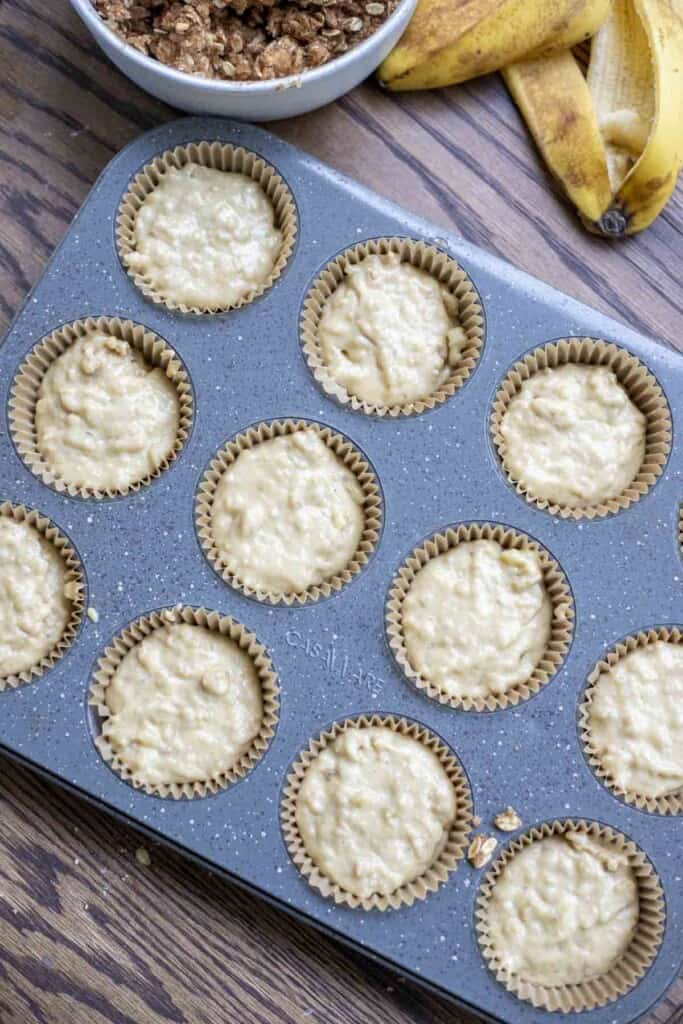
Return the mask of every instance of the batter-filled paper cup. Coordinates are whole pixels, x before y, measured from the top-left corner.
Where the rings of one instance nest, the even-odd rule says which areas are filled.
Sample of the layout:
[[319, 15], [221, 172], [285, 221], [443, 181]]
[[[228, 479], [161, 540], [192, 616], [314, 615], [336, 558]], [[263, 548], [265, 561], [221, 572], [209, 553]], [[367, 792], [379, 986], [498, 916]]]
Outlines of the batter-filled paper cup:
[[[593, 1009], [606, 1005], [623, 995], [642, 978], [656, 956], [663, 936], [665, 911], [662, 887], [653, 867], [643, 852], [627, 837], [605, 825], [592, 821], [564, 819], [538, 824], [514, 840], [500, 853], [482, 880], [475, 907], [475, 924], [482, 955], [496, 979], [515, 995], [541, 1009], [567, 1013]], [[639, 919], [630, 944], [614, 965], [605, 973], [579, 983], [551, 986], [526, 981], [503, 967], [491, 939], [488, 921], [488, 907], [490, 896], [504, 868], [521, 850], [542, 839], [567, 833], [582, 833], [611, 847], [617, 852], [625, 854], [636, 879], [639, 901]]]
[[[116, 239], [121, 262], [136, 285], [148, 299], [183, 313], [202, 314], [221, 313], [246, 305], [265, 292], [279, 278], [293, 251], [298, 230], [296, 206], [290, 189], [274, 168], [256, 154], [243, 148], [215, 141], [198, 141], [163, 152], [143, 168], [129, 184], [119, 206], [116, 222]], [[272, 204], [275, 225], [282, 233], [281, 246], [271, 272], [262, 283], [243, 295], [238, 301], [226, 306], [189, 306], [159, 292], [148, 277], [128, 267], [127, 256], [135, 250], [135, 218], [145, 199], [158, 185], [170, 168], [180, 169], [191, 162], [211, 169], [242, 174], [259, 184]]]
[[[99, 659], [90, 685], [88, 703], [94, 710], [97, 722], [95, 744], [104, 761], [127, 782], [151, 795], [176, 799], [203, 797], [227, 788], [248, 773], [265, 753], [275, 732], [279, 714], [279, 686], [277, 677], [266, 649], [243, 625], [229, 617], [220, 616], [216, 611], [179, 605], [152, 612], [137, 619], [122, 630], [105, 649]], [[229, 638], [251, 658], [260, 682], [263, 709], [261, 727], [248, 748], [232, 765], [210, 777], [182, 783], [150, 783], [137, 777], [118, 756], [108, 739], [107, 724], [110, 714], [106, 701], [106, 690], [125, 655], [147, 636], [164, 627], [181, 623], [200, 626]]]
[[65, 627], [58, 642], [38, 663], [19, 673], [0, 676], [0, 692], [7, 688], [15, 688], [38, 678], [53, 666], [65, 653], [74, 641], [78, 633], [82, 621], [85, 599], [85, 575], [81, 562], [72, 545], [52, 521], [35, 510], [6, 501], [0, 504], [0, 515], [11, 519], [17, 523], [26, 523], [34, 528], [47, 541], [52, 544], [63, 560], [65, 567], [65, 583], [64, 592], [71, 605], [71, 611]]
[[[494, 400], [490, 420], [490, 432], [504, 471], [518, 493], [531, 504], [554, 515], [575, 520], [603, 517], [627, 508], [648, 492], [662, 473], [671, 449], [672, 426], [670, 410], [665, 396], [655, 377], [636, 357], [617, 345], [597, 339], [583, 337], [559, 339], [537, 348], [514, 364], [499, 387]], [[537, 372], [569, 364], [608, 367], [613, 372], [630, 399], [645, 417], [646, 425], [644, 458], [634, 480], [619, 494], [603, 502], [573, 507], [537, 497], [507, 470], [507, 446], [501, 431], [502, 419], [513, 397], [518, 394], [524, 382]]]
[[[281, 808], [281, 822], [286, 846], [293, 861], [307, 881], [325, 897], [353, 908], [383, 911], [411, 905], [439, 888], [457, 868], [459, 861], [465, 856], [469, 832], [472, 826], [472, 795], [467, 777], [456, 756], [437, 736], [420, 724], [398, 716], [374, 714], [349, 718], [333, 724], [311, 740], [290, 768], [283, 793]], [[297, 802], [302, 782], [309, 767], [318, 755], [341, 734], [352, 729], [363, 729], [369, 727], [381, 727], [417, 740], [438, 757], [453, 787], [456, 800], [456, 814], [443, 848], [435, 860], [423, 874], [388, 894], [375, 894], [364, 899], [347, 891], [320, 871], [308, 853], [297, 823]]]
[[[545, 548], [525, 534], [496, 523], [464, 523], [455, 525], [433, 535], [412, 551], [395, 576], [389, 592], [385, 615], [385, 624], [390, 647], [405, 676], [429, 697], [461, 710], [492, 711], [516, 705], [539, 691], [555, 674], [563, 662], [572, 640], [575, 616], [572, 595], [567, 579], [559, 565]], [[416, 576], [428, 561], [463, 543], [479, 540], [489, 540], [498, 543], [503, 550], [533, 551], [540, 561], [544, 585], [552, 607], [551, 633], [542, 657], [527, 680], [512, 686], [506, 692], [480, 697], [450, 695], [437, 687], [412, 667], [407, 653], [403, 625], [403, 602]]]
[[[330, 428], [309, 420], [273, 420], [263, 422], [249, 428], [225, 444], [213, 458], [200, 482], [196, 498], [195, 519], [198, 538], [207, 559], [223, 580], [246, 595], [268, 603], [289, 605], [313, 602], [337, 592], [363, 569], [377, 545], [382, 528], [383, 510], [380, 486], [374, 471], [360, 451], [345, 437]], [[355, 476], [363, 492], [362, 512], [364, 525], [356, 551], [344, 569], [321, 582], [301, 591], [286, 593], [278, 593], [252, 587], [239, 578], [226, 564], [214, 541], [212, 527], [212, 512], [216, 489], [224, 472], [238, 457], [241, 452], [267, 440], [305, 430], [317, 432], [326, 445]]]
[[[176, 353], [167, 342], [143, 326], [114, 317], [103, 317], [80, 319], [64, 325], [42, 339], [32, 348], [17, 372], [12, 387], [9, 405], [10, 432], [18, 453], [29, 468], [41, 481], [60, 493], [94, 499], [112, 498], [136, 492], [161, 475], [178, 457], [190, 432], [193, 415], [193, 394], [188, 374]], [[177, 432], [172, 448], [155, 469], [131, 484], [118, 488], [100, 488], [74, 485], [55, 474], [41, 453], [37, 438], [35, 415], [41, 384], [48, 369], [74, 342], [95, 333], [103, 333], [124, 341], [140, 354], [148, 365], [160, 368], [173, 384], [177, 394], [179, 419]]]
[[579, 726], [582, 743], [589, 764], [600, 781], [616, 795], [641, 810], [663, 814], [683, 814], [683, 787], [675, 792], [655, 797], [643, 795], [620, 786], [603, 764], [599, 752], [593, 743], [590, 726], [590, 712], [597, 687], [603, 674], [608, 671], [621, 659], [636, 649], [649, 646], [659, 641], [663, 641], [683, 645], [683, 632], [678, 627], [657, 627], [636, 633], [618, 642], [603, 656], [590, 673], [586, 689], [579, 708]]
[[[326, 393], [357, 411], [382, 416], [415, 415], [431, 409], [447, 400], [458, 390], [473, 372], [481, 355], [485, 336], [485, 322], [479, 297], [470, 279], [456, 261], [437, 248], [417, 240], [393, 237], [374, 239], [360, 243], [336, 256], [319, 274], [306, 296], [301, 316], [300, 333], [304, 354], [314, 378]], [[345, 279], [347, 269], [360, 263], [369, 255], [385, 255], [391, 253], [398, 255], [401, 263], [407, 263], [432, 275], [452, 298], [452, 309], [447, 310], [462, 328], [466, 339], [457, 362], [444, 382], [428, 395], [396, 406], [367, 402], [352, 394], [332, 376], [322, 354], [318, 338], [318, 332], [325, 305], [333, 293]]]

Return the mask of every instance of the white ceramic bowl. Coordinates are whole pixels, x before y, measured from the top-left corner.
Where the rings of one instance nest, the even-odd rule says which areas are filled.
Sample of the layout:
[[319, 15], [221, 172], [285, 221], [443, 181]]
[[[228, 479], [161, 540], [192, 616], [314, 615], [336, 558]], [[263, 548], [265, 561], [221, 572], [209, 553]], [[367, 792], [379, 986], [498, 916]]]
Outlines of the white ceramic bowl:
[[143, 89], [167, 103], [190, 113], [217, 115], [252, 121], [266, 121], [294, 116], [322, 107], [349, 91], [372, 73], [391, 50], [405, 29], [418, 0], [401, 0], [392, 15], [371, 36], [354, 48], [326, 64], [298, 75], [261, 82], [228, 82], [205, 79], [177, 71], [147, 56], [125, 43], [102, 21], [89, 0], [71, 0], [72, 5], [104, 52], [123, 73]]

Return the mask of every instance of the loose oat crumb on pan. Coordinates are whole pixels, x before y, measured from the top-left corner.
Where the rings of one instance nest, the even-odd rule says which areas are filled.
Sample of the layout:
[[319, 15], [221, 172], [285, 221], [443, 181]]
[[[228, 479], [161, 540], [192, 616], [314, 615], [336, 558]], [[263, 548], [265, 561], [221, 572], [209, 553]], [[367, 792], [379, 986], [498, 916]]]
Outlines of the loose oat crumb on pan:
[[324, 64], [352, 48], [375, 32], [397, 6], [398, 0], [185, 0], [181, 2], [166, 0], [92, 0], [93, 5], [108, 26], [125, 41], [144, 54], [180, 71], [206, 78], [230, 81], [267, 80], [300, 73]]
[[488, 836], [482, 833], [475, 836], [470, 844], [467, 853], [467, 857], [472, 866], [476, 869], [482, 868], [490, 861], [494, 851], [498, 844], [496, 839], [492, 836]]
[[99, 613], [97, 609], [90, 605], [87, 609], [87, 615], [90, 620], [94, 623], [99, 623]]
[[514, 808], [508, 806], [505, 810], [496, 815], [493, 820], [494, 825], [499, 831], [510, 832], [515, 831], [522, 826], [522, 820]]

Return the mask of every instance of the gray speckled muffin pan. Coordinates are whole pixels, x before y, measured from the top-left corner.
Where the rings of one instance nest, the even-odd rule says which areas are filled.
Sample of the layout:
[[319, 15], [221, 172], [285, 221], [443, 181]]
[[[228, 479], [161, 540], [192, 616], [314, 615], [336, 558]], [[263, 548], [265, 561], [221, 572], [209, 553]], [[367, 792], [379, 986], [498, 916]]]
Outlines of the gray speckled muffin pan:
[[[312, 889], [289, 859], [279, 827], [280, 793], [289, 765], [312, 735], [333, 720], [363, 712], [384, 711], [416, 719], [437, 732], [458, 754], [471, 782], [476, 812], [488, 832], [493, 815], [512, 803], [527, 826], [549, 818], [594, 818], [619, 829], [643, 848], [662, 880], [666, 899], [666, 931], [657, 958], [641, 982], [620, 1000], [581, 1016], [593, 1024], [626, 1024], [641, 1016], [664, 993], [680, 966], [683, 938], [681, 818], [640, 812], [613, 797], [588, 768], [577, 735], [577, 704], [595, 660], [620, 637], [650, 626], [683, 622], [678, 524], [683, 462], [683, 360], [679, 355], [590, 309], [378, 197], [260, 129], [216, 119], [186, 119], [148, 132], [117, 155], [102, 175], [8, 333], [1, 354], [0, 399], [5, 407], [15, 371], [31, 347], [55, 327], [73, 319], [104, 314], [130, 318], [161, 334], [181, 355], [193, 382], [197, 410], [192, 434], [176, 463], [151, 486], [128, 498], [100, 501], [63, 497], [37, 480], [20, 460], [5, 428], [0, 439], [1, 498], [37, 508], [67, 533], [84, 563], [88, 585], [87, 603], [100, 612], [97, 625], [85, 618], [75, 644], [55, 667], [30, 685], [0, 693], [0, 747], [9, 754], [278, 905], [481, 1014], [511, 1024], [561, 1018], [516, 999], [487, 972], [474, 933], [474, 904], [481, 875], [465, 861], [438, 892], [408, 909], [366, 913], [333, 905]], [[281, 681], [281, 718], [270, 749], [247, 778], [213, 797], [173, 802], [136, 791], [108, 768], [94, 747], [86, 694], [94, 663], [105, 644], [126, 624], [148, 610], [180, 602], [204, 606], [240, 620], [267, 646]], [[404, 679], [393, 660], [385, 637], [384, 610], [388, 586], [403, 557], [424, 538], [447, 524], [473, 520], [501, 521], [538, 539], [560, 562], [573, 590], [577, 615], [573, 645], [559, 673], [534, 698], [511, 709], [489, 713], [459, 712], [426, 698]], [[378, 549], [362, 573], [336, 596], [304, 607], [271, 607], [246, 598], [218, 579], [200, 550], [193, 519], [196, 487], [209, 460], [227, 438], [260, 419], [289, 417], [318, 419], [348, 436], [371, 459], [384, 491], [385, 523]], [[323, 395], [313, 380], [301, 352], [298, 329], [301, 304], [314, 275], [335, 253], [365, 238], [404, 234], [442, 246], [461, 263], [479, 290], [488, 325], [483, 355], [471, 378], [457, 394], [433, 411], [413, 418], [381, 420], [353, 412]], [[618, 342], [643, 360], [665, 389], [674, 419], [674, 448], [662, 477], [648, 494], [626, 511], [593, 522], [562, 521], [527, 504], [506, 482], [488, 437], [489, 410], [498, 383], [517, 356], [549, 339], [582, 334]], [[281, 279], [257, 301], [237, 311], [217, 316], [181, 316], [145, 300], [119, 264], [113, 235], [117, 205], [131, 177], [156, 154], [177, 144], [214, 138], [254, 149], [282, 174], [295, 196], [300, 222], [297, 247]]]

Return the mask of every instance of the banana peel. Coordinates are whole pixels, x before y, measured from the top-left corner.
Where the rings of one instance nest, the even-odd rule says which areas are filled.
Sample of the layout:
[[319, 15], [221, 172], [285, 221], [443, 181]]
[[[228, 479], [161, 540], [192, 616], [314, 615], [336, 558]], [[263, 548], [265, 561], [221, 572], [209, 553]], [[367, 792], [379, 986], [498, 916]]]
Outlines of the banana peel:
[[648, 227], [665, 206], [674, 190], [683, 162], [683, 2], [679, 0], [618, 0], [611, 16], [593, 41], [587, 79], [607, 153], [613, 191], [612, 203], [588, 227], [608, 236], [632, 235]]
[[592, 36], [609, 16], [613, 0], [419, 0], [415, 13], [406, 31], [395, 48], [379, 67], [380, 82], [392, 90], [426, 89], [455, 84], [499, 69], [520, 59], [564, 50]]
[[613, 194], [608, 169], [607, 156], [587, 82], [575, 57], [569, 49], [556, 55], [518, 62], [505, 68], [503, 74], [507, 86], [521, 112], [547, 165], [581, 215], [589, 221], [597, 221], [611, 204]]
[[609, 237], [621, 237], [637, 233], [650, 225], [670, 198], [683, 162], [683, 0], [615, 0], [610, 16], [592, 41], [586, 79], [574, 57], [566, 51], [540, 60], [523, 60], [503, 70], [504, 78], [546, 162], [590, 230]]

